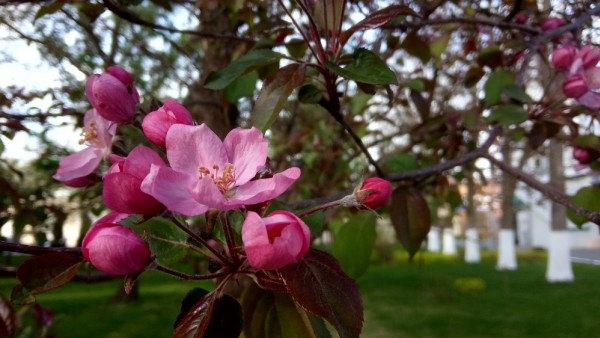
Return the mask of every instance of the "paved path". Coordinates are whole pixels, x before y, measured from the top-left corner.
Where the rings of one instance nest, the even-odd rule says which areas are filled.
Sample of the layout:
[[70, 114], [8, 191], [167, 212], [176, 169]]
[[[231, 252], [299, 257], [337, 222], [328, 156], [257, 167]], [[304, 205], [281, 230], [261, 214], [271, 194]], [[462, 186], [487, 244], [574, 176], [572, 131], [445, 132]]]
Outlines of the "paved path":
[[596, 265], [600, 265], [600, 249], [571, 249], [571, 261], [573, 262], [591, 264]]

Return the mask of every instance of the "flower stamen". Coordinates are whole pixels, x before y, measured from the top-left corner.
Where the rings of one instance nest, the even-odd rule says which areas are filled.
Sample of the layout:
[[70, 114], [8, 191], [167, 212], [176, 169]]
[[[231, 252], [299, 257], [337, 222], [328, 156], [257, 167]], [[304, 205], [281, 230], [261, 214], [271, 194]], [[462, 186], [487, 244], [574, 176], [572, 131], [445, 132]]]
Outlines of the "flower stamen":
[[233, 187], [235, 186], [235, 169], [232, 163], [226, 163], [223, 171], [221, 176], [219, 176], [219, 166], [215, 164], [211, 167], [215, 172], [211, 172], [208, 168], [201, 166], [197, 169], [200, 174], [198, 177], [199, 180], [208, 177], [213, 180], [213, 181], [221, 193], [224, 195]]
[[92, 140], [97, 138], [98, 136], [97, 130], [94, 121], [91, 121], [88, 126], [83, 128], [80, 134], [81, 138], [78, 143], [83, 144], [87, 141], [92, 141]]

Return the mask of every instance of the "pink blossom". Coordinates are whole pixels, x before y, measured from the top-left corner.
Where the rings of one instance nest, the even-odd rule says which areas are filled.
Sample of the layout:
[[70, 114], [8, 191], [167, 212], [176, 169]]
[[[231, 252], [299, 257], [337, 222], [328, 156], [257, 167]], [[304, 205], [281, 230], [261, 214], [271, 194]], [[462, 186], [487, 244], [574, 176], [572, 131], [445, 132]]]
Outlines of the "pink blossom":
[[548, 18], [544, 20], [541, 26], [542, 30], [545, 31], [555, 29], [562, 25], [564, 22], [561, 18], [557, 18], [553, 17], [552, 18]]
[[564, 93], [567, 97], [578, 98], [585, 94], [588, 90], [587, 82], [585, 76], [581, 74], [573, 74], [564, 82], [562, 88]]
[[109, 68], [107, 73], [99, 74], [95, 74], [89, 77], [86, 83], [86, 91], [89, 101], [102, 117], [108, 120], [121, 123], [131, 121], [136, 111], [136, 104], [139, 103], [139, 95], [136, 89], [133, 85], [133, 80], [130, 74], [120, 67], [113, 66]]
[[87, 233], [82, 243], [82, 251], [84, 258], [101, 271], [110, 274], [123, 275], [133, 273], [143, 269], [150, 257], [151, 253], [147, 245], [140, 237], [127, 227], [113, 223], [99, 223], [97, 222]]
[[242, 239], [249, 264], [253, 267], [258, 269], [275, 270], [294, 263], [305, 255], [309, 248], [310, 244], [310, 231], [306, 224], [294, 214], [286, 211], [276, 211], [271, 213], [268, 217], [262, 218], [256, 213], [249, 211], [243, 224], [242, 229]]
[[166, 167], [165, 162], [152, 150], [144, 146], [138, 146], [130, 152], [127, 158], [111, 157], [114, 162], [108, 173], [103, 176], [103, 198], [106, 205], [111, 209], [121, 213], [132, 214], [155, 215], [159, 213], [163, 210], [163, 205], [151, 196], [143, 192], [140, 188], [143, 180], [150, 171], [152, 165], [159, 167]]
[[104, 157], [109, 153], [113, 138], [116, 131], [116, 124], [105, 119], [97, 113], [96, 109], [91, 109], [84, 115], [84, 127], [81, 133], [82, 138], [79, 142], [80, 144], [89, 143], [88, 147], [78, 152], [65, 157], [60, 160], [59, 167], [53, 178], [71, 187], [82, 187], [92, 182], [88, 176], [94, 172]]
[[600, 50], [596, 48], [591, 47], [588, 45], [584, 45], [577, 54], [575, 58], [580, 58], [582, 61], [582, 65], [584, 69], [590, 69], [596, 66], [600, 60]]
[[562, 47], [555, 50], [552, 55], [552, 64], [555, 70], [566, 70], [571, 67], [574, 61], [577, 52], [576, 48], [572, 45], [567, 45]]
[[366, 180], [361, 187], [356, 193], [357, 200], [360, 204], [365, 206], [371, 209], [376, 209], [383, 205], [387, 203], [391, 196], [393, 188], [391, 183], [388, 181], [377, 177], [373, 177]]
[[159, 147], [165, 147], [167, 133], [171, 126], [175, 124], [179, 124], [194, 125], [191, 115], [187, 109], [174, 100], [166, 99], [163, 106], [157, 110], [149, 113], [144, 119], [142, 125], [143, 131], [147, 138]]
[[170, 210], [190, 216], [204, 213], [210, 208], [229, 210], [270, 200], [282, 194], [300, 176], [300, 169], [294, 167], [277, 174], [270, 178], [254, 179], [259, 169], [265, 165], [267, 157], [267, 142], [257, 128], [245, 129], [237, 128], [231, 131], [222, 142], [206, 125], [194, 126], [175, 124], [169, 129], [166, 139], [167, 158], [172, 168], [152, 165], [149, 175], [142, 182], [142, 190], [156, 198]]

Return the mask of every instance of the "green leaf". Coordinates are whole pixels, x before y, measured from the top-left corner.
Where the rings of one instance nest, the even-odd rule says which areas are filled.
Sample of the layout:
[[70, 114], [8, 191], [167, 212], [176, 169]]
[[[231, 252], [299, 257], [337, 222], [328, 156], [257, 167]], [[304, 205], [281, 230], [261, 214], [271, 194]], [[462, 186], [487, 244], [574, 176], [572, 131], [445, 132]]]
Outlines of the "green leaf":
[[325, 219], [323, 209], [313, 213], [309, 215], [302, 218], [302, 219], [309, 228], [311, 232], [311, 236], [314, 238], [320, 236], [323, 230]]
[[258, 71], [253, 71], [248, 73], [237, 78], [232, 82], [224, 88], [224, 95], [227, 100], [232, 103], [236, 103], [240, 98], [245, 97], [251, 96], [254, 92], [258, 78]]
[[369, 100], [374, 96], [361, 91], [357, 91], [351, 98], [349, 103], [350, 105], [350, 112], [354, 115], [361, 114], [368, 106], [368, 104]]
[[509, 84], [511, 85], [504, 86], [502, 89], [502, 93], [508, 97], [521, 103], [532, 103], [533, 99], [527, 94], [522, 86], [519, 86], [515, 84]]
[[205, 82], [205, 87], [211, 89], [223, 89], [237, 78], [242, 75], [260, 67], [278, 61], [283, 55], [267, 49], [257, 49], [259, 50], [254, 50], [243, 56], [235, 60], [225, 68], [223, 69], [209, 74]]
[[1, 138], [0, 139], [0, 156], [5, 150], [5, 145]]
[[419, 190], [414, 187], [404, 187], [400, 186], [393, 191], [391, 202], [389, 208], [391, 221], [396, 231], [396, 236], [403, 246], [408, 252], [411, 259], [419, 250], [431, 227], [431, 217], [429, 207], [426, 201]]
[[341, 67], [329, 61], [325, 62], [325, 66], [330, 70], [343, 77], [352, 80], [369, 84], [396, 84], [397, 80], [393, 71], [375, 54], [367, 49], [359, 48], [352, 54], [353, 61], [344, 68]]
[[11, 301], [13, 304], [18, 305], [29, 305], [35, 303], [36, 299], [31, 293], [20, 284], [17, 284], [12, 290], [10, 295]]
[[[579, 189], [576, 194], [569, 198], [572, 202], [582, 208], [596, 212], [600, 212], [600, 203], [597, 202], [600, 201], [600, 188], [591, 186]], [[573, 211], [571, 209], [567, 209], [567, 215], [570, 220], [575, 224], [580, 227], [585, 223], [589, 221], [587, 217], [578, 215]]]
[[466, 87], [472, 87], [476, 85], [481, 79], [485, 74], [485, 72], [481, 67], [473, 66], [467, 72], [464, 79], [464, 83]]
[[590, 134], [586, 135], [580, 136], [573, 140], [573, 145], [577, 146], [598, 151], [600, 152], [600, 137], [596, 135]]
[[346, 275], [336, 259], [327, 253], [316, 249], [309, 249], [306, 255], [296, 264], [289, 265], [279, 270], [279, 273], [284, 280], [290, 296], [304, 309], [327, 320], [337, 331], [341, 338], [358, 338], [362, 330], [363, 320], [363, 306], [359, 288], [355, 281]]
[[406, 85], [406, 87], [412, 89], [416, 91], [421, 92], [425, 90], [425, 84], [422, 79], [411, 79]]
[[[317, 1], [314, 6], [313, 17], [318, 25], [320, 27], [324, 30], [326, 29], [329, 31], [336, 30], [342, 19], [343, 7], [346, 1], [342, 0], [330, 0], [326, 1]], [[325, 14], [327, 14], [327, 22], [325, 22]]]
[[493, 69], [494, 68], [501, 65], [503, 56], [502, 51], [498, 45], [492, 45], [482, 49], [479, 53], [477, 60], [478, 64], [482, 66], [487, 66]]
[[[187, 238], [187, 234], [180, 229], [173, 223], [163, 218], [155, 217], [139, 225], [134, 225], [131, 227], [138, 235], [142, 236], [145, 231], [156, 237], [176, 242], [185, 242]], [[151, 237], [149, 244], [151, 250], [161, 264], [166, 265], [170, 265], [179, 261], [185, 256], [187, 249], [185, 246], [169, 243], [152, 238]]]
[[399, 153], [391, 156], [385, 161], [385, 165], [392, 171], [398, 173], [417, 169], [418, 167], [417, 161], [415, 156], [411, 153]]
[[308, 45], [301, 39], [293, 39], [286, 43], [285, 46], [287, 50], [291, 57], [298, 58], [298, 59], [304, 57], [305, 54], [308, 48]]
[[451, 36], [451, 34], [444, 34], [434, 39], [431, 43], [429, 47], [430, 49], [431, 55], [439, 59], [443, 53], [446, 49]]
[[48, 5], [42, 6], [38, 9], [34, 18], [34, 22], [41, 17], [45, 15], [52, 14], [58, 12], [64, 6], [66, 2], [60, 1], [56, 1]]
[[246, 338], [261, 338], [265, 337], [274, 338], [293, 338], [316, 337], [311, 321], [306, 312], [295, 304], [287, 294], [274, 292], [262, 289], [252, 282], [243, 292], [241, 299], [244, 321], [244, 327], [243, 331]]
[[310, 84], [308, 84], [303, 86], [299, 89], [298, 96], [300, 102], [310, 104], [315, 104], [319, 102], [322, 98], [323, 96], [319, 89], [314, 85]]
[[376, 216], [370, 212], [364, 212], [352, 216], [339, 231], [336, 235], [332, 253], [339, 261], [343, 269], [349, 277], [356, 279], [364, 274], [368, 268], [373, 247], [377, 235], [375, 227]]
[[503, 88], [506, 86], [514, 84], [514, 75], [510, 72], [506, 70], [499, 70], [490, 75], [484, 86], [485, 96], [484, 101], [490, 105], [495, 105], [501, 102], [501, 96]]
[[66, 253], [47, 253], [29, 259], [22, 263], [17, 270], [17, 278], [24, 287], [33, 295], [40, 294], [59, 287], [70, 281], [76, 274], [80, 266], [84, 261], [83, 257], [77, 255]]
[[279, 115], [293, 90], [303, 84], [306, 72], [306, 66], [303, 64], [291, 64], [282, 68], [271, 77], [266, 80], [261, 90], [253, 110], [251, 114], [253, 123], [257, 128], [264, 132], [269, 128]]
[[423, 63], [427, 63], [431, 58], [431, 51], [429, 45], [423, 41], [419, 35], [417, 34], [415, 30], [407, 35], [401, 45], [404, 50], [408, 53], [413, 56], [419, 58]]
[[506, 104], [506, 105], [496, 108], [490, 112], [490, 115], [486, 118], [487, 124], [496, 123], [503, 126], [507, 126], [521, 123], [528, 120], [529, 116], [523, 109], [521, 106], [514, 104]]

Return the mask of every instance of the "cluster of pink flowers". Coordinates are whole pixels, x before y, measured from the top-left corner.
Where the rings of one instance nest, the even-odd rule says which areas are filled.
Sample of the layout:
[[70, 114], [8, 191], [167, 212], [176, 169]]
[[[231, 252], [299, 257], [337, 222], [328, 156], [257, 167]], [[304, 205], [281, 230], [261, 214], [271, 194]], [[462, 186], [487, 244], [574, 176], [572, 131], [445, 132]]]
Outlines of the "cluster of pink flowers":
[[[145, 146], [137, 146], [125, 157], [109, 154], [118, 123], [129, 123], [135, 118], [139, 96], [130, 74], [120, 67], [110, 67], [107, 73], [91, 75], [86, 84], [87, 96], [93, 107], [85, 116], [84, 141], [90, 142], [88, 148], [62, 159], [54, 178], [70, 186], [81, 187], [91, 183], [91, 176], [104, 158], [109, 157], [112, 164], [102, 178], [104, 203], [114, 211], [96, 222], [85, 237], [82, 247], [84, 257], [101, 271], [112, 274], [127, 274], [142, 270], [151, 262], [151, 252], [146, 243], [128, 227], [117, 223], [129, 215], [158, 216], [166, 210], [188, 216], [200, 215], [211, 209], [226, 211], [270, 201], [285, 192], [300, 175], [300, 169], [293, 167], [267, 178], [261, 178], [256, 174], [266, 165], [268, 147], [266, 139], [258, 129], [234, 129], [222, 140], [206, 125], [195, 125], [190, 113], [180, 104], [172, 100], [165, 100], [163, 106], [145, 116], [141, 125], [145, 136], [160, 149], [166, 151], [166, 162], [157, 152]], [[295, 262], [305, 255], [310, 245], [310, 230], [304, 222], [290, 211], [276, 211], [264, 218], [252, 211], [247, 211], [242, 230], [242, 239], [249, 264], [254, 268], [274, 270]], [[391, 193], [391, 184], [385, 180], [368, 179], [357, 195], [358, 204], [375, 209], [388, 201]]]
[[555, 69], [565, 73], [566, 79], [562, 87], [564, 93], [567, 97], [574, 98], [581, 104], [593, 109], [600, 109], [600, 95], [597, 91], [600, 87], [600, 67], [596, 67], [600, 59], [600, 50], [587, 45], [578, 50], [572, 45], [567, 45], [555, 50], [552, 55], [552, 64]]

